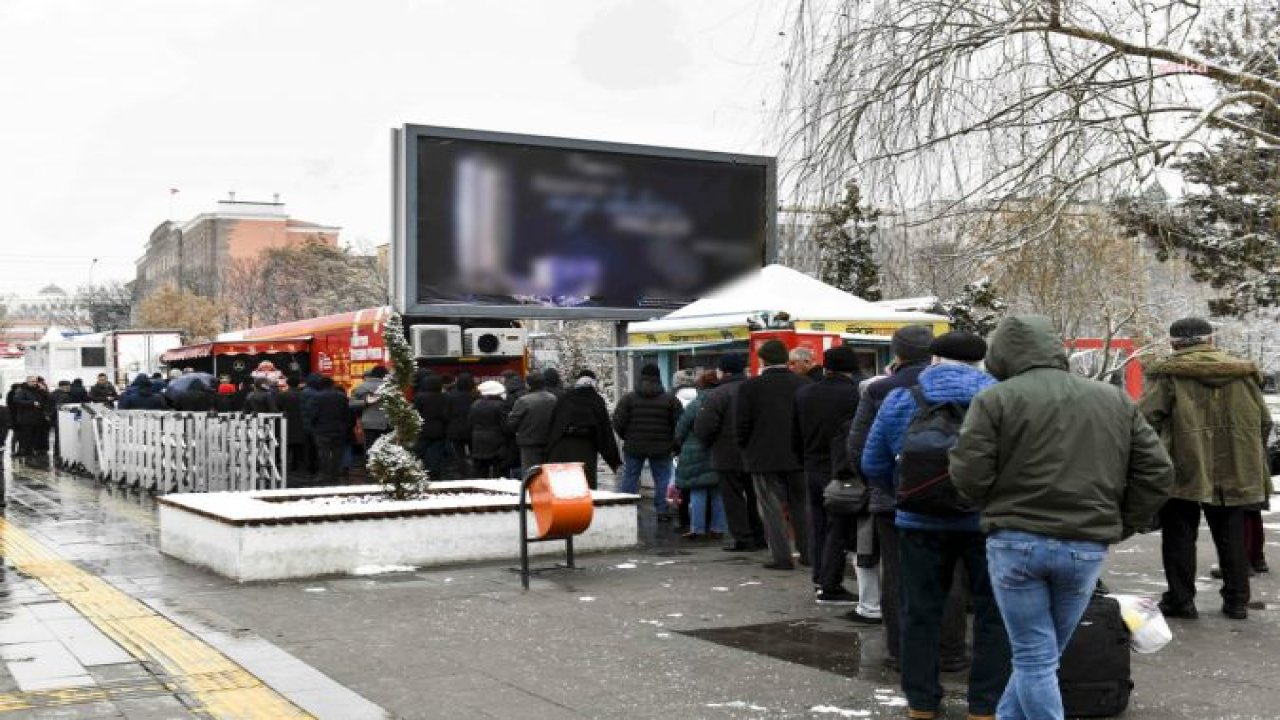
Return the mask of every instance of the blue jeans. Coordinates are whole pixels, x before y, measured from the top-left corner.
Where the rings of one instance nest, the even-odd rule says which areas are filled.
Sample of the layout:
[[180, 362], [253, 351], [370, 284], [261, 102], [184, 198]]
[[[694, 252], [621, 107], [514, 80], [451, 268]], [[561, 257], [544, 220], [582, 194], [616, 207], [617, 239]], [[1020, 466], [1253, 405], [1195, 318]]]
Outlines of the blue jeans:
[[1107, 555], [1107, 546], [1102, 542], [1060, 539], [1020, 531], [996, 530], [987, 539], [987, 556], [991, 583], [1004, 620], [1012, 652], [1013, 672], [997, 708], [999, 720], [1020, 720], [1027, 718], [1054, 720], [1065, 718], [1057, 678], [1059, 660], [1090, 600]]
[[702, 487], [689, 489], [690, 532], [697, 534], [705, 534], [708, 530], [706, 518], [706, 507], [709, 500], [712, 514], [710, 525], [710, 531], [716, 533], [724, 533], [726, 529], [726, 519], [722, 496], [718, 487]]
[[669, 512], [666, 497], [666, 493], [674, 472], [673, 456], [669, 455], [646, 456], [624, 453], [624, 461], [622, 475], [618, 488], [619, 492], [639, 494], [640, 485], [640, 474], [647, 460], [654, 482], [654, 508], [656, 513], [663, 514]]

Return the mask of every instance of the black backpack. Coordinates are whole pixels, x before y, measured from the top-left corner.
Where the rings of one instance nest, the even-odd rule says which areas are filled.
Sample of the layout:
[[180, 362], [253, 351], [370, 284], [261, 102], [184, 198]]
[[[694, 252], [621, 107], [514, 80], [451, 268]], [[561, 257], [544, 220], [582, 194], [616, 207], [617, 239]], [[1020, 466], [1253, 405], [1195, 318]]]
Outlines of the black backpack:
[[896, 502], [897, 509], [919, 514], [942, 517], [956, 517], [975, 512], [976, 508], [960, 495], [950, 478], [948, 453], [956, 444], [967, 409], [965, 405], [952, 401], [930, 404], [918, 386], [912, 386], [910, 391], [918, 408], [907, 429], [898, 459]]

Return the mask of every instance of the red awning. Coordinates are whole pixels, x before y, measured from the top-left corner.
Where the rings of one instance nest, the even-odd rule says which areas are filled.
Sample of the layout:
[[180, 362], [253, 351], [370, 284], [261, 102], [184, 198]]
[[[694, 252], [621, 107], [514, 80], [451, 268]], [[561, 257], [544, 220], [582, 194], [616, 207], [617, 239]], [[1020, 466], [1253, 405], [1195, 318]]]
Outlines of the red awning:
[[170, 364], [215, 356], [234, 355], [247, 355], [310, 352], [310, 338], [287, 339], [251, 341], [223, 341], [176, 348], [163, 353], [160, 358], [163, 363]]

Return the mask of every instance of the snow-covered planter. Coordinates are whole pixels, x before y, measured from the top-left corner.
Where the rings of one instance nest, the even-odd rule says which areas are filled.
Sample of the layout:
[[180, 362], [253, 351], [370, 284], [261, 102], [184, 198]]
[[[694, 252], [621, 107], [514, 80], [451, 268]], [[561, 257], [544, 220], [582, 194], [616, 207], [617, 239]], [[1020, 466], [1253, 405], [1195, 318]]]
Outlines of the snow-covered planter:
[[[518, 482], [510, 480], [474, 480], [433, 483], [425, 497], [405, 500], [388, 499], [379, 485], [250, 492], [173, 494], [158, 498], [162, 552], [242, 582], [339, 574], [359, 574], [377, 566], [429, 566], [519, 558]], [[589, 530], [575, 538], [575, 551], [586, 552], [619, 549], [637, 545], [637, 495], [593, 491], [594, 516]], [[530, 546], [531, 553], [562, 553], [561, 543], [541, 543]], [[335, 502], [339, 497], [353, 498], [349, 503]]]

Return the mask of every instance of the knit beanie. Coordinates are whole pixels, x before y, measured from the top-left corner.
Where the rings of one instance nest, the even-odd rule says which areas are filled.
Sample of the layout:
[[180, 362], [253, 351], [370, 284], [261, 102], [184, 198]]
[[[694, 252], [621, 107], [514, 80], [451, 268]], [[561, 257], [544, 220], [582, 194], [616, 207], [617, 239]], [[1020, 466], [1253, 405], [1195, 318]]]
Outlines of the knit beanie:
[[926, 325], [910, 325], [898, 329], [893, 335], [889, 346], [894, 357], [905, 363], [927, 361], [933, 354], [930, 350], [930, 345], [934, 339], [932, 328]]

